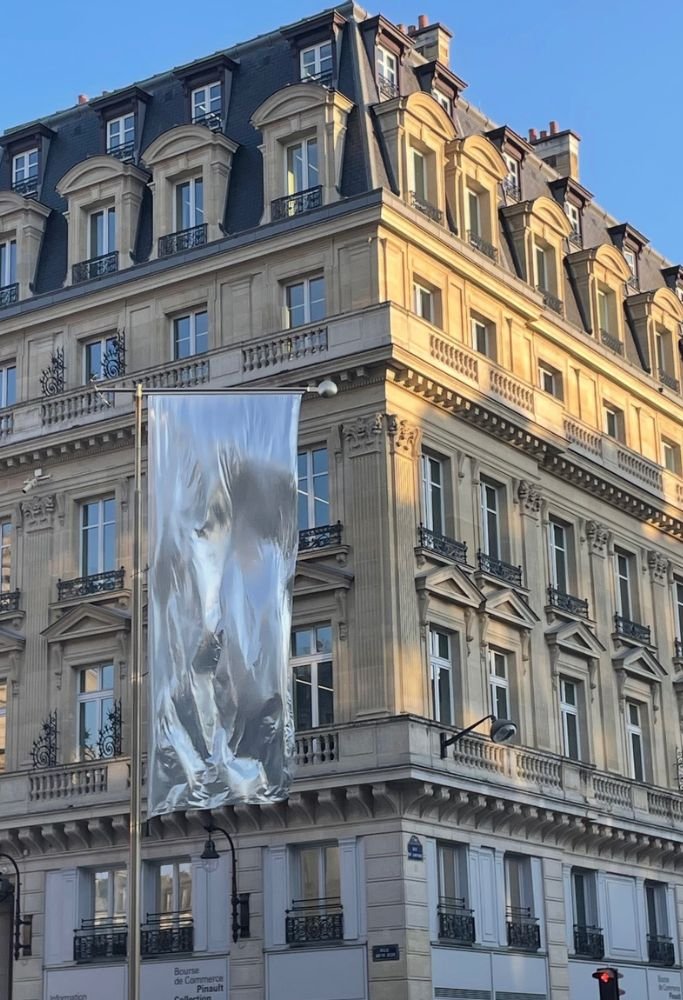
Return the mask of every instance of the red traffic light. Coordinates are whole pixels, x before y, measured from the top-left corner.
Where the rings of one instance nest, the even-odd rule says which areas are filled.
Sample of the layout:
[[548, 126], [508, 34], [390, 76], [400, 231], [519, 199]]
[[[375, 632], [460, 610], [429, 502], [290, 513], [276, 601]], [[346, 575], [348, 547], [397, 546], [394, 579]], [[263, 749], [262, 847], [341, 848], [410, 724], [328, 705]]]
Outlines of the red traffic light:
[[611, 981], [615, 978], [611, 970], [604, 970], [596, 975], [600, 980], [602, 982], [606, 983]]
[[618, 981], [623, 977], [617, 969], [609, 968], [599, 968], [592, 974], [592, 978], [597, 979], [599, 986], [600, 1000], [618, 1000], [625, 992], [619, 988]]

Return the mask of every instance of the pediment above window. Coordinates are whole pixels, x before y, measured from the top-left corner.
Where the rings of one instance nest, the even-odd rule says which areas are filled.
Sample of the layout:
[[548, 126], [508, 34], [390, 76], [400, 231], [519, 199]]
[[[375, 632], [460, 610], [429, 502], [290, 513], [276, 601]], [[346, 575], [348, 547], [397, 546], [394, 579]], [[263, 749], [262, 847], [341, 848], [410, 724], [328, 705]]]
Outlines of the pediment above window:
[[59, 195], [68, 201], [72, 196], [86, 189], [91, 189], [91, 200], [96, 201], [103, 196], [103, 187], [107, 188], [113, 183], [119, 183], [128, 178], [135, 180], [142, 186], [146, 183], [148, 176], [144, 171], [133, 165], [105, 155], [97, 155], [89, 158], [75, 165], [57, 182], [56, 189]]
[[590, 627], [583, 622], [558, 623], [545, 631], [546, 640], [549, 646], [558, 648], [567, 653], [575, 655], [584, 659], [597, 659], [605, 651], [605, 647], [601, 644]]
[[[169, 160], [177, 161], [183, 157], [190, 158], [208, 149], [213, 150], [215, 154], [221, 152], [231, 160], [239, 145], [221, 133], [212, 131], [201, 125], [193, 124], [185, 124], [170, 129], [158, 136], [143, 152], [142, 159], [146, 165], [152, 169]], [[181, 164], [176, 172], [181, 172], [183, 168]]]
[[0, 625], [0, 657], [12, 654], [23, 653], [25, 646], [25, 637], [18, 632], [6, 625]]
[[415, 67], [414, 71], [423, 91], [430, 93], [436, 89], [451, 99], [454, 105], [462, 92], [467, 88], [468, 84], [454, 74], [442, 63], [437, 60], [433, 60], [420, 66]]
[[345, 569], [331, 566], [324, 566], [318, 563], [314, 564], [305, 563], [297, 566], [295, 575], [293, 592], [295, 597], [315, 596], [323, 592], [332, 592], [340, 590], [348, 590], [351, 586], [354, 578], [352, 573]]
[[293, 135], [306, 123], [297, 121], [297, 116], [303, 116], [316, 109], [335, 109], [347, 115], [354, 104], [340, 93], [315, 83], [307, 82], [281, 88], [264, 101], [252, 114], [251, 121], [252, 126], [261, 131], [267, 126], [276, 124], [284, 119], [294, 119], [289, 130]]
[[655, 681], [660, 682], [667, 676], [667, 672], [651, 651], [642, 647], [624, 647], [612, 658], [615, 670], [622, 670], [629, 676], [651, 683]]
[[489, 617], [519, 628], [528, 629], [533, 628], [540, 620], [521, 595], [512, 589], [507, 588], [486, 594], [485, 612]]
[[481, 607], [484, 599], [482, 592], [476, 587], [471, 578], [463, 569], [456, 565], [450, 565], [416, 576], [415, 584], [420, 604], [420, 614], [421, 624], [425, 624], [429, 619], [430, 605], [435, 600], [477, 610]]
[[[645, 368], [651, 370], [654, 376], [658, 378], [657, 361], [651, 347], [654, 330], [666, 330], [672, 343], [678, 339], [678, 334], [683, 318], [683, 305], [671, 289], [661, 287], [655, 290], [630, 295], [626, 300], [626, 309], [635, 338], [639, 354]], [[669, 353], [668, 365], [672, 368], [669, 374], [673, 375], [677, 367], [676, 350], [671, 346]]]
[[[451, 150], [461, 162], [461, 167], [476, 180], [478, 176], [478, 171], [483, 171], [498, 183], [506, 177], [508, 168], [500, 153], [492, 141], [480, 135], [474, 134], [462, 139], [457, 140], [451, 145]], [[467, 164], [463, 163], [463, 159], [469, 162]]]
[[[404, 116], [410, 116], [415, 120], [411, 125], [411, 132], [422, 139], [421, 131], [426, 128], [430, 130], [446, 142], [453, 140], [456, 136], [456, 130], [452, 120], [430, 93], [419, 91], [411, 94], [401, 101], [399, 113], [403, 112]], [[382, 105], [376, 111], [381, 114]]]
[[131, 617], [129, 613], [100, 605], [80, 604], [71, 608], [41, 633], [48, 643], [63, 643], [129, 631], [131, 626]]
[[614, 302], [613, 317], [614, 329], [610, 331], [617, 340], [622, 340], [621, 319], [623, 292], [624, 284], [632, 274], [622, 254], [611, 244], [605, 244], [568, 254], [565, 258], [566, 264], [572, 276], [584, 327], [589, 334], [600, 330], [601, 322], [598, 306], [598, 289], [611, 291]]

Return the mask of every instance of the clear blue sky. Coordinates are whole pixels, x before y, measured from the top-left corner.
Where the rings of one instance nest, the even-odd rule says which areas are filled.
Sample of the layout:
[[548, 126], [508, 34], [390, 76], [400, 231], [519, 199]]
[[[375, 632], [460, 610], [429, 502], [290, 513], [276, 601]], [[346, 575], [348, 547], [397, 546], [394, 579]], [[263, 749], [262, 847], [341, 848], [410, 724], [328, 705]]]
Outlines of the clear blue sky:
[[[675, 263], [683, 262], [683, 200], [681, 180], [683, 162], [681, 24], [679, 6], [663, 0], [529, 0], [449, 3], [444, 0], [387, 0], [386, 6], [369, 8], [374, 13], [380, 11], [395, 23], [415, 23], [420, 12], [443, 22], [454, 32], [451, 68], [471, 85], [464, 95], [500, 124], [507, 124], [526, 137], [529, 127], [545, 128], [551, 118], [581, 135], [581, 179], [600, 205], [620, 220], [630, 222]], [[242, 0], [207, 0], [188, 6], [178, 0], [114, 0], [97, 4], [74, 0], [35, 0], [31, 3], [9, 2], [3, 5], [0, 68], [0, 130], [75, 104], [79, 92], [93, 96], [134, 82], [330, 6], [325, 0], [283, 4], [268, 0], [253, 4]]]

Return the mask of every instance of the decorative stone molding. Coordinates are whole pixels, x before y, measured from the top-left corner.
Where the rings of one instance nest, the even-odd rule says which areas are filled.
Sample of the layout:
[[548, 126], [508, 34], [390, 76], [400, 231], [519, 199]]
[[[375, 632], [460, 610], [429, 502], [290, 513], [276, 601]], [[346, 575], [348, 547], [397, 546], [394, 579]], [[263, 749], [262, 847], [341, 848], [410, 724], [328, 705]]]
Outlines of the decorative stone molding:
[[537, 484], [531, 483], [525, 480], [521, 480], [518, 485], [517, 494], [519, 500], [521, 512], [530, 515], [536, 515], [540, 510], [543, 497], [541, 489]]
[[586, 524], [586, 537], [592, 552], [596, 554], [604, 555], [609, 539], [609, 529], [604, 523], [590, 520]]
[[387, 430], [394, 450], [403, 454], [412, 459], [416, 458], [419, 453], [421, 441], [421, 430], [406, 419], [400, 419], [394, 414], [387, 416]]
[[348, 637], [348, 592], [347, 588], [340, 588], [335, 591], [335, 596], [337, 607], [337, 615], [338, 633], [340, 641], [345, 641]]
[[28, 531], [32, 531], [52, 527], [54, 515], [57, 507], [55, 494], [48, 494], [41, 497], [35, 496], [27, 500], [22, 501], [20, 506], [22, 525]]
[[654, 550], [647, 551], [647, 562], [652, 582], [662, 584], [666, 583], [668, 577], [669, 561], [662, 555]]
[[350, 457], [381, 451], [382, 438], [386, 424], [386, 415], [380, 412], [367, 416], [363, 416], [342, 425], [342, 434]]

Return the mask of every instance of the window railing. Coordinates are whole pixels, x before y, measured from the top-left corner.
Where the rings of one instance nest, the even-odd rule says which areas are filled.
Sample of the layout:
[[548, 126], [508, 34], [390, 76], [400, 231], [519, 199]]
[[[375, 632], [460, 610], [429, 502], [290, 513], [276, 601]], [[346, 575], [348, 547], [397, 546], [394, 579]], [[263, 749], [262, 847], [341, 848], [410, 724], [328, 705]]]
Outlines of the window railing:
[[193, 116], [193, 124], [197, 124], [204, 125], [212, 131], [219, 131], [222, 126], [222, 109], [209, 111]]
[[540, 949], [540, 929], [537, 917], [531, 915], [530, 907], [509, 907], [506, 914], [507, 932], [507, 942], [509, 947], [529, 951], [536, 951]]
[[325, 86], [331, 86], [334, 79], [334, 73], [332, 69], [328, 69], [314, 74], [306, 74], [301, 76], [301, 82], [313, 82]]
[[141, 927], [141, 956], [152, 956], [193, 952], [193, 919], [191, 913], [186, 911], [176, 911], [167, 913], [147, 914], [145, 923]]
[[645, 645], [651, 645], [651, 631], [650, 627], [630, 620], [618, 614], [614, 616], [615, 630], [616, 634], [623, 637], [628, 638]]
[[498, 255], [498, 251], [496, 247], [476, 232], [469, 230], [467, 236], [469, 244], [494, 261], [497, 261]]
[[107, 717], [93, 743], [89, 733], [83, 732], [81, 737], [80, 756], [81, 762], [113, 759], [122, 755], [122, 716], [121, 703], [118, 699], [107, 713]]
[[336, 897], [308, 900], [293, 900], [291, 910], [286, 910], [286, 943], [291, 944], [324, 943], [343, 940], [343, 911], [340, 899]]
[[475, 923], [472, 909], [465, 908], [465, 900], [460, 898], [442, 898], [439, 902], [437, 909], [438, 923], [438, 935], [440, 940], [445, 940], [468, 945], [473, 944], [475, 940]]
[[20, 180], [13, 181], [12, 186], [12, 190], [16, 193], [25, 197], [29, 197], [37, 194], [39, 181], [37, 175]]
[[648, 958], [649, 963], [652, 964], [669, 967], [674, 965], [675, 959], [674, 945], [671, 937], [660, 935], [653, 935], [647, 934]]
[[443, 212], [435, 206], [424, 199], [418, 196], [416, 192], [410, 191], [410, 206], [425, 215], [437, 223], [441, 223], [443, 219]]
[[574, 951], [577, 956], [586, 957], [599, 960], [604, 957], [604, 937], [601, 928], [595, 926], [575, 924], [573, 929], [574, 943]]
[[551, 585], [548, 589], [548, 599], [549, 605], [563, 611], [586, 618], [589, 616], [588, 600], [579, 598], [569, 594]]
[[134, 160], [135, 154], [135, 139], [129, 142], [108, 146], [107, 150], [107, 154], [114, 157], [123, 162]]
[[318, 185], [271, 201], [271, 216], [273, 222], [299, 215], [321, 207], [322, 203], [322, 185]]
[[581, 232], [576, 229], [572, 229], [568, 237], [568, 242], [582, 249], [583, 245], [583, 237]]
[[17, 302], [19, 287], [18, 283], [14, 283], [0, 287], [0, 308], [8, 306]]
[[20, 591], [18, 590], [0, 592], [0, 613], [5, 612], [17, 611], [19, 607]]
[[461, 564], [467, 564], [467, 544], [450, 538], [432, 530], [421, 524], [418, 527], [418, 545]]
[[85, 920], [81, 921], [81, 928], [74, 931], [73, 956], [75, 963], [82, 964], [127, 957], [127, 926], [124, 920], [120, 922], [114, 921], [107, 923], [101, 923], [94, 919]]
[[118, 569], [68, 580], [59, 579], [57, 584], [58, 601], [122, 589], [125, 571], [122, 567]]
[[546, 289], [542, 288], [541, 286], [537, 286], [537, 291], [542, 295], [544, 304], [548, 308], [560, 315], [563, 315], [563, 301]]
[[487, 573], [504, 581], [514, 586], [522, 586], [522, 571], [521, 566], [515, 566], [497, 558], [495, 558], [480, 550], [477, 552], [478, 566], [480, 571]]
[[160, 237], [158, 241], [158, 253], [159, 257], [167, 256], [201, 246], [205, 245], [207, 241], [207, 224], [204, 223], [199, 225], [182, 230]]
[[612, 351], [622, 356], [624, 348], [622, 343], [616, 336], [601, 328], [600, 333], [601, 342]]
[[324, 548], [335, 545], [340, 545], [342, 541], [342, 533], [343, 527], [341, 522], [337, 520], [336, 524], [313, 527], [299, 531], [299, 551], [307, 551]]
[[72, 279], [74, 284], [101, 277], [105, 275], [117, 272], [118, 268], [118, 251], [114, 251], [109, 253], [74, 264], [72, 268]]
[[502, 181], [502, 188], [505, 194], [506, 194], [511, 198], [517, 201], [521, 201], [521, 189], [520, 184], [516, 181], [514, 177], [508, 176]]
[[676, 392], [678, 392], [680, 387], [679, 381], [673, 376], [664, 370], [660, 368], [658, 373], [660, 382], [664, 385]]
[[639, 279], [637, 275], [633, 275], [627, 279], [626, 284], [627, 289], [638, 292], [640, 291]]
[[381, 101], [394, 99], [399, 96], [399, 88], [396, 82], [381, 74], [378, 74], [377, 79], [378, 94]]

